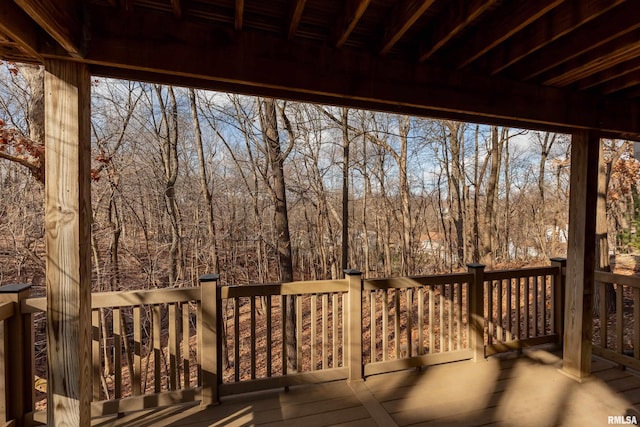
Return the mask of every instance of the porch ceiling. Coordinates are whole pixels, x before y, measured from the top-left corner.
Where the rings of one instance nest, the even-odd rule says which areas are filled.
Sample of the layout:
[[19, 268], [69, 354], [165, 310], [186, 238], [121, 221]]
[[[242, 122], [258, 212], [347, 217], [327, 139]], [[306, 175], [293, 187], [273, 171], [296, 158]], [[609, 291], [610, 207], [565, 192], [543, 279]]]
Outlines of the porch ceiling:
[[94, 75], [153, 81], [253, 94], [491, 123], [556, 130], [593, 129], [602, 131], [605, 136], [640, 138], [640, 2], [632, 0], [347, 0], [7, 0], [0, 2], [0, 57], [12, 61], [43, 62], [49, 59], [70, 59], [87, 63]]

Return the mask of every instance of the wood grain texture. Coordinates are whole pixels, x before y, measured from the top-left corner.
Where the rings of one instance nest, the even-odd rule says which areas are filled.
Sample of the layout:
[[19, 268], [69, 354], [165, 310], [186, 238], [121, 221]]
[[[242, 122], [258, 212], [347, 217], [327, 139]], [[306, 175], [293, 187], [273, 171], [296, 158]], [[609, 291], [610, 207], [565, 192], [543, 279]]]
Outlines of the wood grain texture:
[[91, 282], [90, 234], [91, 212], [90, 179], [90, 76], [85, 65], [70, 62], [51, 60], [45, 62], [45, 148], [46, 152], [45, 223], [47, 255], [46, 262], [47, 304], [47, 336], [49, 380], [48, 385], [49, 425], [90, 425], [91, 379]]
[[575, 132], [572, 137], [570, 190], [569, 229], [567, 260], [565, 318], [563, 369], [567, 374], [580, 380], [590, 375], [592, 343], [592, 314], [594, 279], [594, 272], [596, 264], [595, 250], [596, 240], [595, 235], [598, 167], [601, 156], [601, 145], [598, 136], [591, 132]]

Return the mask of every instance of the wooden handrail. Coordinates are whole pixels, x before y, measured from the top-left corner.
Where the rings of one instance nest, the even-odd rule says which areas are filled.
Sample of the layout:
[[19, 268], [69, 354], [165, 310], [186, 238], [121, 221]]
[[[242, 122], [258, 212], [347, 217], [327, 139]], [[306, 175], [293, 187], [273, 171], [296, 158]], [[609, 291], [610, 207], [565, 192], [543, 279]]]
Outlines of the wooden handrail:
[[638, 276], [623, 275], [601, 271], [595, 271], [595, 281], [603, 283], [609, 283], [618, 284], [631, 287], [640, 289], [640, 277]]
[[12, 317], [16, 314], [16, 303], [14, 302], [8, 302], [0, 304], [0, 321], [3, 321], [8, 319]]

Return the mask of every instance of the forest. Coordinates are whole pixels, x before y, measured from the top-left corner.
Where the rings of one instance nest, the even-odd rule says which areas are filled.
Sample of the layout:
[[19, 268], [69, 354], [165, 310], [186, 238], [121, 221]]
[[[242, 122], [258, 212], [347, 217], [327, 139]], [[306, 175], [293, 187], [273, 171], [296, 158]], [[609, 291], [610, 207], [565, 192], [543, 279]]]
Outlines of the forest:
[[[546, 263], [549, 257], [566, 255], [571, 144], [569, 135], [418, 117], [101, 78], [92, 79], [92, 262], [94, 291], [193, 286], [201, 274], [219, 272], [223, 284], [263, 283], [340, 277], [344, 268], [358, 269], [367, 277], [429, 274], [463, 269], [466, 263], [480, 262], [491, 268]], [[36, 290], [44, 291], [44, 143], [43, 70], [35, 66], [3, 62], [0, 67], [0, 285], [31, 282]], [[632, 252], [640, 246], [636, 234], [640, 169], [631, 141], [603, 140], [606, 195], [606, 215], [599, 215], [599, 226], [606, 236], [604, 254]]]

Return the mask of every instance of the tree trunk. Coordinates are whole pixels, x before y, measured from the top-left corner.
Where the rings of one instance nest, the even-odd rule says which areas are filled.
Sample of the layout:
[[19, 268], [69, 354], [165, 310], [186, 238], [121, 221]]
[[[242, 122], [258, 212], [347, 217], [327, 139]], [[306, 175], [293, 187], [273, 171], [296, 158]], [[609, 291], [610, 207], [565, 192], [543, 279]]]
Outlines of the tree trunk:
[[[285, 282], [293, 282], [293, 268], [286, 195], [286, 189], [284, 175], [284, 156], [280, 147], [275, 100], [267, 97], [260, 104], [260, 121], [264, 142], [266, 146], [270, 168], [272, 196], [275, 207], [274, 216], [274, 224], [277, 237], [276, 246], [280, 272], [280, 281]], [[292, 371], [297, 370], [296, 361], [296, 343], [295, 300], [293, 296], [288, 296], [286, 300], [287, 308], [286, 329], [287, 351], [287, 368]]]

